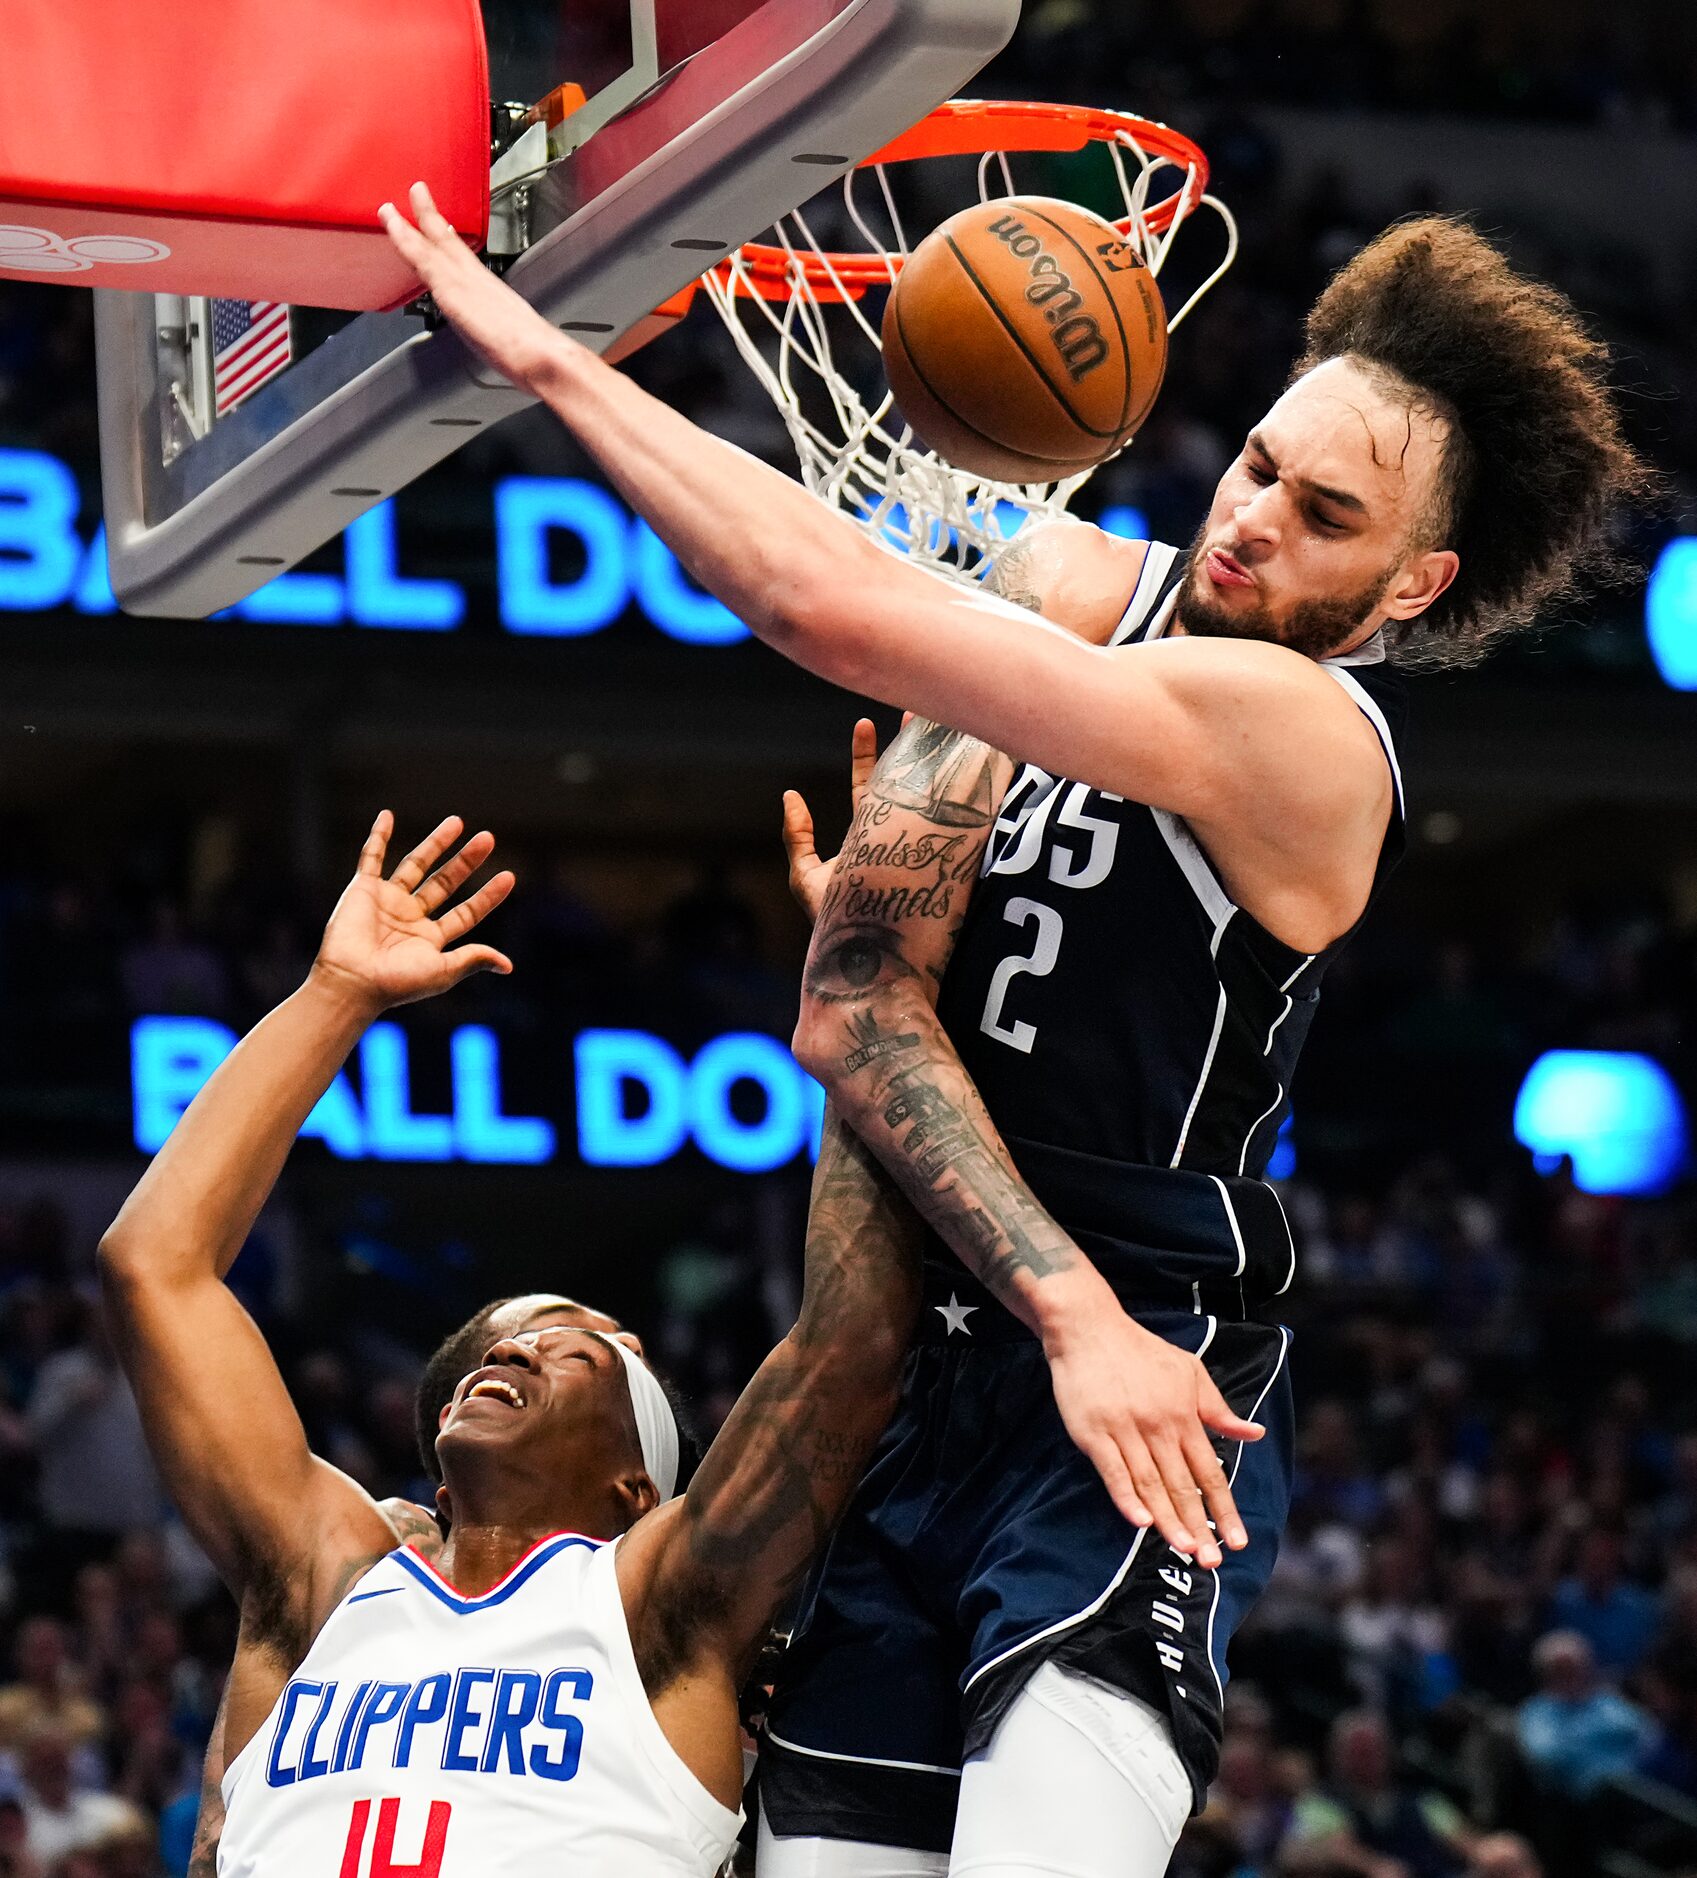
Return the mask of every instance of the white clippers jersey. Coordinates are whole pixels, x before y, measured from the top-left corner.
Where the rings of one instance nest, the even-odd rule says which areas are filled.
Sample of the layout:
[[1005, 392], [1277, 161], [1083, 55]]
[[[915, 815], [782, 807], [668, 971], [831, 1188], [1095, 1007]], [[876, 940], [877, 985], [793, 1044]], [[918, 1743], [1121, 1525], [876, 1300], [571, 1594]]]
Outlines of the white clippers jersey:
[[560, 1533], [536, 1545], [495, 1589], [465, 1598], [408, 1547], [374, 1565], [333, 1611], [265, 1723], [228, 1768], [222, 1785], [228, 1812], [217, 1863], [221, 1878], [486, 1878], [566, 1871], [580, 1878], [700, 1878], [718, 1870], [734, 1845], [741, 1818], [711, 1797], [665, 1739], [640, 1682], [615, 1576], [614, 1545]]

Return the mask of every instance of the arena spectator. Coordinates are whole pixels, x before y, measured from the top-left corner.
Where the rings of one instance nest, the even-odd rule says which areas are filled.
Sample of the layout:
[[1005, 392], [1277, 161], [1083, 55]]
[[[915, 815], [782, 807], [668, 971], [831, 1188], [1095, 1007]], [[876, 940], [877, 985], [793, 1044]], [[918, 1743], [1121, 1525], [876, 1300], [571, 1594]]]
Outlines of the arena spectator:
[[1357, 1710], [1342, 1715], [1332, 1728], [1327, 1779], [1319, 1791], [1298, 1798], [1284, 1849], [1284, 1870], [1293, 1873], [1326, 1873], [1333, 1869], [1362, 1874], [1362, 1878], [1391, 1878], [1399, 1871], [1409, 1878], [1458, 1878], [1464, 1867], [1468, 1831], [1459, 1810], [1437, 1793], [1406, 1782], [1396, 1772], [1394, 1742], [1383, 1718], [1370, 1710]]
[[64, 1626], [50, 1616], [34, 1616], [21, 1624], [13, 1651], [18, 1680], [0, 1688], [0, 1751], [16, 1752], [26, 1738], [42, 1726], [58, 1730], [75, 1749], [87, 1747], [99, 1739], [105, 1726], [102, 1710], [85, 1692], [79, 1675], [70, 1659]]
[[24, 1742], [20, 1758], [21, 1798], [29, 1852], [48, 1866], [72, 1853], [97, 1848], [138, 1819], [134, 1806], [114, 1795], [76, 1786], [72, 1778], [71, 1745], [63, 1733], [47, 1725], [38, 1726]]
[[1533, 1655], [1540, 1690], [1520, 1707], [1517, 1720], [1518, 1739], [1525, 1757], [1544, 1786], [1567, 1795], [1587, 1797], [1609, 1776], [1631, 1772], [1652, 1746], [1653, 1729], [1648, 1717], [1634, 1705], [1601, 1683], [1592, 1646], [1579, 1632], [1560, 1631], [1541, 1638]]
[[107, 1345], [97, 1314], [87, 1309], [79, 1341], [43, 1363], [25, 1410], [39, 1457], [41, 1508], [56, 1533], [61, 1561], [79, 1544], [85, 1558], [107, 1553], [125, 1533], [158, 1525], [162, 1510], [161, 1491], [144, 1438], [135, 1400]]
[[28, 1847], [28, 1823], [21, 1803], [15, 1795], [0, 1796], [0, 1878], [45, 1878], [44, 1867]]
[[1518, 1835], [1510, 1833], [1490, 1833], [1476, 1842], [1465, 1878], [1543, 1878], [1543, 1868], [1529, 1843]]
[[1659, 1542], [1669, 1547], [1697, 1537], [1697, 1430], [1685, 1433], [1677, 1442], [1674, 1453], [1671, 1478], [1664, 1493], [1657, 1500], [1653, 1514], [1653, 1529]]
[[1245, 1726], [1240, 1708], [1234, 1708], [1216, 1779], [1203, 1818], [1228, 1841], [1239, 1864], [1253, 1870], [1270, 1870], [1291, 1823], [1290, 1796], [1280, 1788], [1280, 1769], [1270, 1739], [1270, 1716], [1258, 1727]]
[[1422, 1571], [1409, 1544], [1388, 1534], [1372, 1545], [1362, 1585], [1345, 1604], [1340, 1617], [1340, 1638], [1351, 1657], [1353, 1678], [1364, 1702], [1398, 1716], [1407, 1716], [1424, 1705], [1429, 1669], [1448, 1644], [1445, 1618], [1427, 1593], [1428, 1566]]
[[1312, 1404], [1300, 1436], [1300, 1457], [1294, 1489], [1294, 1503], [1324, 1521], [1334, 1521], [1359, 1528], [1368, 1527], [1383, 1510], [1384, 1487], [1364, 1463], [1359, 1444], [1359, 1418], [1348, 1403], [1335, 1399]]
[[163, 896], [154, 905], [149, 932], [124, 949], [120, 970], [128, 1007], [137, 1014], [183, 1014], [224, 1017], [229, 1009], [229, 982], [225, 964], [214, 949], [189, 932], [179, 907]]
[[1622, 1677], [1638, 1665], [1654, 1639], [1660, 1618], [1657, 1598], [1626, 1577], [1622, 1534], [1596, 1525], [1582, 1536], [1575, 1573], [1558, 1585], [1550, 1602], [1549, 1617], [1554, 1628], [1578, 1633], [1589, 1642], [1599, 1668], [1613, 1677]]

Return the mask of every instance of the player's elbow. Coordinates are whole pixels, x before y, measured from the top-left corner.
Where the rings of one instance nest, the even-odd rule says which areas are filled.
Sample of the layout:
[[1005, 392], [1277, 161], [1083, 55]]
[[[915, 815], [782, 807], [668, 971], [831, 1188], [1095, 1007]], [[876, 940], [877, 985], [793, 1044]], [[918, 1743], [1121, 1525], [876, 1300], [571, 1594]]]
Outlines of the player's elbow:
[[116, 1304], [145, 1286], [157, 1283], [167, 1275], [169, 1262], [146, 1229], [121, 1215], [104, 1233], [97, 1248], [97, 1269], [103, 1295], [109, 1303]]
[[127, 1232], [121, 1219], [106, 1229], [97, 1246], [97, 1271], [103, 1287], [124, 1283], [135, 1275], [138, 1265], [138, 1255], [133, 1235]]
[[838, 1094], [843, 1076], [841, 1053], [832, 1051], [830, 1032], [835, 1028], [830, 1019], [830, 1008], [804, 991], [798, 1018], [792, 1037], [791, 1049], [796, 1061], [831, 1094]]
[[789, 660], [839, 688], [865, 694], [871, 667], [869, 622], [853, 609], [842, 605], [838, 599], [808, 591], [796, 593], [775, 604], [759, 636]]
[[109, 1324], [116, 1326], [127, 1321], [134, 1315], [148, 1275], [147, 1262], [133, 1234], [114, 1225], [102, 1236], [97, 1251], [97, 1273], [102, 1303]]

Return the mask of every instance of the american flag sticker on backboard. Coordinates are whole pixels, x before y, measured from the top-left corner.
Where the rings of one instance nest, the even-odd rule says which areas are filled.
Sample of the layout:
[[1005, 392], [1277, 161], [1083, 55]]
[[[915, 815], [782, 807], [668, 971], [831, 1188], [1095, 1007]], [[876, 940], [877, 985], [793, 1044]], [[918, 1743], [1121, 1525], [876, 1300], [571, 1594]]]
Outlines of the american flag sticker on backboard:
[[291, 363], [292, 353], [289, 307], [285, 304], [213, 298], [210, 306], [214, 354], [215, 410], [218, 417], [228, 413]]

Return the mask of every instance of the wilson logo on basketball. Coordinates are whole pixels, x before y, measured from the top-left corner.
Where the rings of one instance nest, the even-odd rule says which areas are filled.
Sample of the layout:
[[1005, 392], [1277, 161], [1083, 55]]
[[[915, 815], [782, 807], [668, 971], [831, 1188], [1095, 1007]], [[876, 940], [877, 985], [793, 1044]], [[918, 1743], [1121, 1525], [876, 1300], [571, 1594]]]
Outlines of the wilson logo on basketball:
[[66, 238], [50, 230], [24, 225], [0, 225], [0, 269], [45, 273], [70, 273], [87, 271], [98, 265], [143, 265], [169, 258], [172, 251], [166, 244], [144, 237], [119, 234], [90, 234]]
[[1054, 343], [1074, 385], [1079, 383], [1107, 361], [1111, 351], [1095, 317], [1082, 311], [1084, 300], [1056, 258], [1019, 217], [1009, 214], [990, 224], [988, 232], [1003, 242], [1016, 257], [1029, 263], [1031, 282], [1024, 295], [1029, 303], [1042, 309]]

